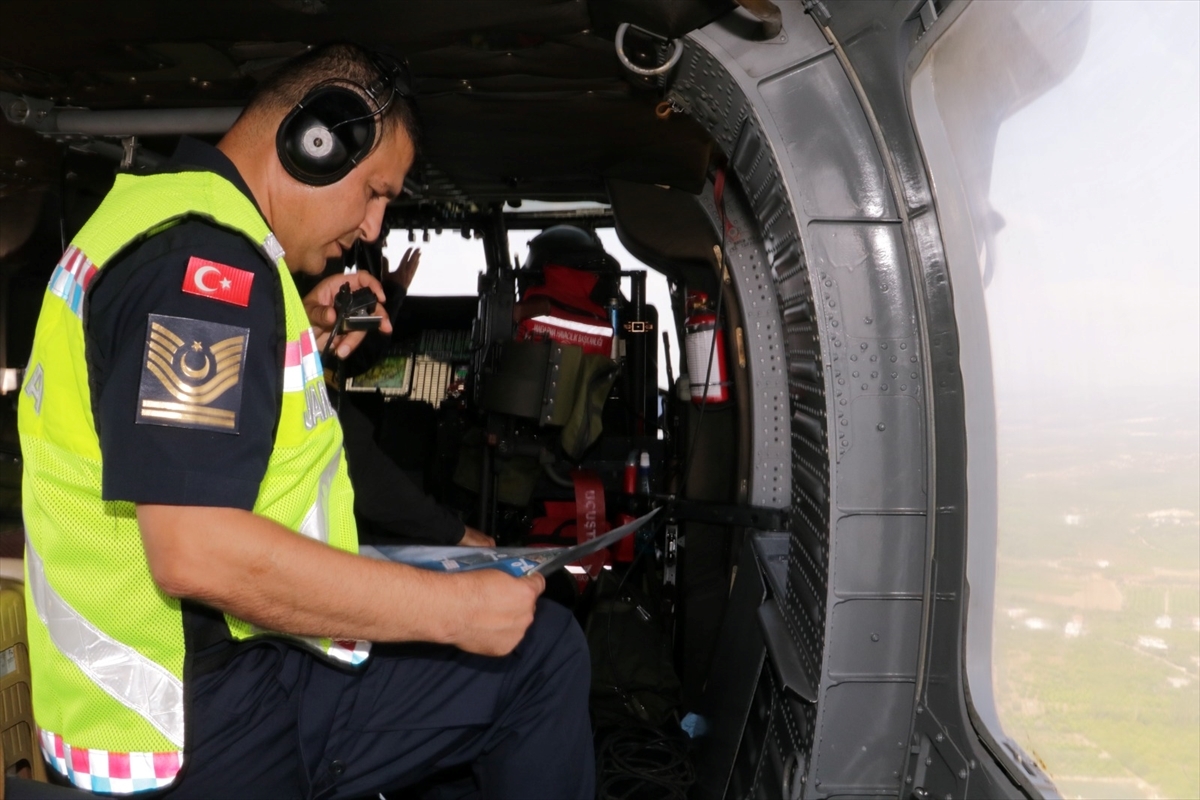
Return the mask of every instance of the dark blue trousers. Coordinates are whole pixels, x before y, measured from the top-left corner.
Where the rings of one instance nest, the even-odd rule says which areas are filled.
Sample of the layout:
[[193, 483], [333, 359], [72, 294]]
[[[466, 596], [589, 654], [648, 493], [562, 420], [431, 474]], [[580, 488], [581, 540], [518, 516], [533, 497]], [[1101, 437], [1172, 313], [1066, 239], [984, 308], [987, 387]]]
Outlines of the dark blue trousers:
[[287, 644], [268, 643], [248, 648], [222, 669], [194, 680], [190, 713], [191, 745], [182, 777], [169, 797], [367, 798], [419, 782], [434, 773], [456, 765], [471, 764], [483, 798], [532, 800], [568, 798], [590, 800], [594, 797], [594, 763], [588, 707], [590, 664], [585, 639], [570, 613], [557, 604], [539, 600], [535, 621], [516, 650], [504, 659], [475, 656], [450, 647], [431, 645], [376, 645], [364, 669], [342, 670]]

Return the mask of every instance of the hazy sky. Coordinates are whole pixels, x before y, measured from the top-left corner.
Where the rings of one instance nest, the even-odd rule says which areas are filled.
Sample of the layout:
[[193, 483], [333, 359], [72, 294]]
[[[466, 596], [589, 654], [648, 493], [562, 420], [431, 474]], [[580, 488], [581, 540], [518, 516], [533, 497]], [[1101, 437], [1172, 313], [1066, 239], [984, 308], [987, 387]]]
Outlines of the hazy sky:
[[1093, 2], [1089, 38], [1080, 63], [1065, 80], [1005, 122], [998, 133], [990, 202], [1007, 223], [996, 238], [995, 278], [986, 292], [998, 394], [1041, 386], [1047, 392], [1141, 387], [1167, 391], [1196, 405], [1200, 385], [1200, 2]]

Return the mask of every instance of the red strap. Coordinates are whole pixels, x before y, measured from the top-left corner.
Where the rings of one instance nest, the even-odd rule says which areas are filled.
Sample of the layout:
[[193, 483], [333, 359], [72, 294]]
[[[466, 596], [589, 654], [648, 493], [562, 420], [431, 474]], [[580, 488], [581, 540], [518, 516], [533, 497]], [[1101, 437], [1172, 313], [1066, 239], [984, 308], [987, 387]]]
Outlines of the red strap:
[[[572, 473], [576, 504], [576, 533], [578, 542], [582, 543], [593, 539], [609, 530], [606, 514], [604, 488], [597, 473], [593, 471], [579, 469]], [[608, 550], [601, 551], [586, 557], [579, 562], [593, 579], [598, 576], [602, 567], [608, 560]]]
[[714, 204], [719, 215], [722, 224], [726, 233], [732, 228], [732, 224], [727, 219], [724, 206], [723, 197], [725, 186], [725, 170], [722, 168], [718, 168], [714, 180], [714, 187], [713, 192]]
[[577, 541], [582, 544], [608, 531], [605, 504], [605, 498], [603, 484], [595, 471], [579, 469], [572, 473], [575, 495]]

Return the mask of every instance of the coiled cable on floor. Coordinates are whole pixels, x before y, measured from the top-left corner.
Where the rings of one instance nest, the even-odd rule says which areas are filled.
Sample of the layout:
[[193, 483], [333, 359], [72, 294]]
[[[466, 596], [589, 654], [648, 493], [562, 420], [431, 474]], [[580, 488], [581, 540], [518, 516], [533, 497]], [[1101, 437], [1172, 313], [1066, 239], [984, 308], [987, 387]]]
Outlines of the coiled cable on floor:
[[687, 741], [681, 732], [673, 734], [645, 724], [626, 725], [601, 734], [599, 738], [597, 771], [598, 775], [597, 800], [661, 800], [686, 800], [688, 789], [695, 780], [695, 774], [688, 753]]

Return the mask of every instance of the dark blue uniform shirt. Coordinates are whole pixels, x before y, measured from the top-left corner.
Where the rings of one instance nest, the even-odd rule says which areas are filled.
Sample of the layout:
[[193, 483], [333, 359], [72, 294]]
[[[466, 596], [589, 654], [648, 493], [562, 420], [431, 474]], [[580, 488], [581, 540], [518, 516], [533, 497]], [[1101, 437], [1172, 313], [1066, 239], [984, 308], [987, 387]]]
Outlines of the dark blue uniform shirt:
[[[277, 273], [245, 236], [203, 221], [190, 220], [140, 242], [105, 266], [98, 274], [83, 310], [93, 402], [103, 459], [103, 498], [141, 503], [253, 509], [271, 452], [282, 399], [280, 380], [284, 335]], [[237, 434], [137, 422], [139, 384], [145, 357], [148, 315], [159, 314], [235, 326], [249, 330], [243, 377]], [[244, 307], [184, 292], [185, 273], [193, 256], [254, 273], [248, 306]], [[215, 147], [185, 137], [174, 156], [175, 170], [203, 169], [223, 176], [254, 200], [232, 162]]]

